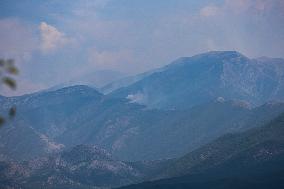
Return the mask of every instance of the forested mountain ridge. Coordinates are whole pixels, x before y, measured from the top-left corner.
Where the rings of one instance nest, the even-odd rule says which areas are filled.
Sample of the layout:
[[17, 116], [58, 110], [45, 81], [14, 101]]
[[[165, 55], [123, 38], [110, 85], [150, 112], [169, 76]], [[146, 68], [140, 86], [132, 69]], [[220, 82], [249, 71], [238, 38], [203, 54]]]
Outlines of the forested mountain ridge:
[[154, 73], [128, 86], [113, 91], [110, 95], [114, 97], [119, 97], [131, 99], [133, 101], [143, 104], [153, 108], [174, 109], [184, 109], [211, 101], [219, 97], [228, 100], [239, 100], [247, 102], [254, 106], [258, 106], [272, 100], [283, 101], [284, 85], [284, 59], [279, 59], [267, 58], [251, 59], [235, 51], [213, 51], [189, 57], [183, 57], [166, 66], [159, 72]]
[[[55, 152], [81, 144], [94, 144], [103, 147], [109, 151], [115, 156], [123, 160], [139, 161], [140, 160], [154, 160], [158, 159], [178, 157], [226, 133], [239, 131], [263, 124], [278, 115], [284, 108], [283, 103], [268, 103], [262, 106], [255, 108], [251, 108], [244, 103], [239, 101], [228, 101], [217, 99], [211, 102], [196, 106], [187, 110], [169, 110], [149, 109], [145, 106], [130, 102], [125, 99], [110, 98], [87, 86], [72, 86], [54, 91], [43, 92], [24, 96], [7, 98], [2, 99], [3, 106], [2, 111], [6, 111], [5, 107], [10, 107], [14, 105], [17, 107], [18, 113], [13, 122], [2, 129], [0, 135], [2, 159], [9, 158], [20, 160], [43, 156], [50, 152]], [[33, 151], [26, 150], [25, 146], [31, 146]], [[26, 133], [22, 136], [20, 133]]]
[[180, 189], [193, 187], [194, 188], [243, 188], [280, 188], [284, 186], [284, 137], [284, 112], [281, 115], [264, 126], [246, 131], [241, 133], [231, 134], [227, 134], [208, 144], [188, 154], [169, 163], [160, 173], [160, 178], [169, 177], [167, 179], [144, 183], [126, 187], [127, 189], [154, 188], [176, 188]]

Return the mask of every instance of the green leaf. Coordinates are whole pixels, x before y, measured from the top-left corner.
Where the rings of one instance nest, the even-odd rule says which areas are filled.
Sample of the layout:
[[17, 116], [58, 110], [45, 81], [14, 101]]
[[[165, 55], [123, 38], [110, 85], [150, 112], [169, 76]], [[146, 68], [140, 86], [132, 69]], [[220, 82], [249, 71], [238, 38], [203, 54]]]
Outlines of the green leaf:
[[2, 78], [3, 83], [5, 84], [12, 89], [15, 89], [16, 88], [16, 84], [15, 80], [9, 77], [6, 77]]
[[5, 123], [5, 119], [4, 118], [0, 116], [0, 127]]
[[16, 114], [16, 108], [14, 105], [11, 109], [10, 107], [9, 114], [10, 119], [11, 118], [14, 118]]
[[6, 67], [8, 68], [6, 69], [9, 74], [17, 75], [19, 72], [19, 70], [14, 66], [8, 66], [10, 67]]

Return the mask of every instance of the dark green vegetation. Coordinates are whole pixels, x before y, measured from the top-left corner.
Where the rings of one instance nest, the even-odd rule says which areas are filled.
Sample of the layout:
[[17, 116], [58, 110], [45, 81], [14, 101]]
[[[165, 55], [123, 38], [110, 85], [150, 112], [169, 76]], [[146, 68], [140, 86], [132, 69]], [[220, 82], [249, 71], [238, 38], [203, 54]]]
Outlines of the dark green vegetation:
[[[16, 87], [16, 82], [13, 77], [14, 76], [18, 74], [19, 70], [15, 67], [14, 62], [12, 59], [4, 60], [6, 59], [0, 59], [0, 87], [4, 87], [1, 85], [3, 84], [11, 89], [15, 89]], [[10, 119], [14, 117], [16, 113], [16, 108], [17, 107], [13, 106], [9, 108], [8, 113], [0, 115], [0, 127], [4, 124], [8, 117]], [[0, 97], [1, 99], [1, 95]], [[7, 114], [9, 115], [6, 115]]]
[[168, 165], [161, 173], [160, 177], [175, 177], [172, 178], [125, 187], [130, 189], [170, 188], [257, 188], [284, 188], [284, 113], [268, 124], [262, 127], [252, 129], [242, 133], [224, 135], [216, 140], [176, 160]]

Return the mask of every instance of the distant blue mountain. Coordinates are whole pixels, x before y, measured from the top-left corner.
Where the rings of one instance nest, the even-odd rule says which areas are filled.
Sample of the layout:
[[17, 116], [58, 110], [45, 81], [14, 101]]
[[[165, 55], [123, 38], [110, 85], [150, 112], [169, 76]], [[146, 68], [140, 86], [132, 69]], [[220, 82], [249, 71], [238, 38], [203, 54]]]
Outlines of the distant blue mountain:
[[120, 88], [126, 87], [134, 83], [139, 81], [148, 76], [154, 73], [162, 71], [162, 69], [157, 69], [153, 70], [136, 75], [125, 77], [121, 79], [116, 80], [107, 84], [99, 89], [99, 90], [105, 94], [106, 94], [110, 93]]
[[[144, 77], [140, 80], [128, 86], [119, 89], [110, 94], [105, 95], [90, 87], [82, 85], [72, 86], [56, 90], [45, 91], [17, 97], [0, 97], [1, 106], [0, 111], [1, 115], [7, 113], [8, 109], [15, 105], [17, 109], [16, 119], [0, 131], [0, 143], [6, 144], [0, 147], [0, 153], [4, 158], [27, 159], [44, 155], [48, 152], [72, 147], [79, 144], [96, 144], [106, 149], [122, 160], [150, 160], [177, 157], [215, 139], [220, 136], [229, 132], [234, 132], [260, 125], [272, 119], [284, 110], [283, 103], [266, 102], [272, 100], [283, 100], [283, 59], [262, 58], [251, 60], [237, 52], [228, 51], [224, 52], [211, 52], [187, 58], [182, 58], [167, 66]], [[18, 140], [19, 132], [18, 127], [28, 136], [32, 136], [31, 141], [24, 137]], [[23, 147], [26, 141], [28, 145], [36, 144], [33, 149], [39, 149], [31, 152]], [[254, 107], [263, 103], [266, 105]], [[12, 150], [14, 145], [18, 150]]]
[[[239, 185], [247, 181], [257, 187], [267, 175], [269, 186], [275, 177], [279, 182], [279, 178], [273, 176], [276, 170], [283, 173], [283, 122], [284, 102], [283, 90], [284, 68], [283, 59], [262, 58], [250, 59], [233, 50], [224, 52], [211, 52], [187, 58], [181, 58], [164, 68], [133, 77], [106, 87], [106, 95], [91, 87], [78, 85], [44, 91], [16, 97], [8, 97], [0, 96], [0, 115], [6, 115], [10, 107], [17, 106], [17, 115], [0, 129], [0, 188], [39, 188], [43, 186], [47, 188], [89, 188], [119, 186], [159, 178], [178, 176], [177, 178], [133, 186], [140, 188], [169, 187], [182, 188], [193, 187], [200, 183], [202, 188], [207, 188], [213, 184], [227, 189], [235, 179], [240, 180]], [[263, 162], [270, 172], [266, 172], [262, 175], [256, 175]], [[227, 174], [231, 167], [237, 174], [227, 179]], [[250, 177], [242, 177], [248, 171]], [[220, 176], [215, 180], [211, 177]], [[170, 160], [161, 159], [175, 158]]]
[[72, 80], [67, 81], [57, 85], [51, 87], [45, 90], [46, 91], [54, 91], [65, 87], [77, 85], [87, 85], [93, 88], [99, 89], [97, 88], [102, 88], [110, 83], [114, 83], [117, 81], [119, 81], [125, 78], [127, 78], [127, 74], [111, 70], [97, 70], [99, 71], [95, 71], [87, 73], [71, 79]]
[[[53, 152], [72, 147], [79, 144], [94, 144], [102, 147], [113, 153], [114, 156], [123, 160], [152, 160], [166, 158], [177, 157], [202, 145], [226, 133], [243, 130], [263, 124], [276, 116], [284, 110], [284, 104], [278, 103], [269, 103], [256, 108], [251, 108], [241, 101], [226, 101], [223, 99], [217, 99], [211, 102], [196, 106], [186, 110], [158, 110], [148, 109], [144, 106], [136, 103], [130, 103], [127, 99], [111, 98], [100, 93], [94, 89], [87, 86], [80, 85], [63, 88], [55, 91], [46, 91], [38, 93], [16, 97], [2, 98], [0, 102], [2, 105], [0, 110], [2, 116], [14, 104], [17, 108], [17, 114], [14, 120], [2, 128], [0, 134], [0, 143], [5, 145], [0, 146], [0, 158], [7, 159], [24, 160], [44, 156], [49, 152]], [[26, 146], [30, 146], [33, 150], [29, 150]], [[21, 133], [25, 133], [22, 137]]]
[[154, 73], [128, 86], [116, 90], [110, 94], [113, 97], [126, 98], [133, 102], [144, 104], [151, 108], [181, 109], [188, 108], [220, 98], [227, 100], [241, 100], [249, 103], [253, 106], [257, 106], [269, 101], [284, 101], [284, 60], [269, 58], [250, 59], [239, 53], [234, 51], [214, 51], [190, 57], [180, 58], [162, 69], [162, 71]]
[[234, 134], [227, 134], [208, 144], [180, 158], [168, 162], [168, 164], [164, 169], [160, 170], [160, 174], [168, 179], [159, 180], [151, 182], [147, 182], [122, 188], [129, 189], [155, 189], [159, 188], [168, 189], [189, 189], [187, 188], [204, 189], [208, 188], [215, 189], [224, 189], [231, 188], [235, 189], [246, 188], [253, 188], [264, 189], [268, 188], [279, 189], [284, 187], [284, 113], [278, 117], [262, 127], [252, 129], [245, 132]]

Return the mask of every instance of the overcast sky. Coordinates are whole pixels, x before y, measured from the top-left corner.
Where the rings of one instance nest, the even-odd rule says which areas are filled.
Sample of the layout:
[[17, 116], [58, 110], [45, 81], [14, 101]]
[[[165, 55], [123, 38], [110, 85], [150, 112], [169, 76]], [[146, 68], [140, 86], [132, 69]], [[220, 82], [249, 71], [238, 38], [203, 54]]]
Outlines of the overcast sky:
[[165, 65], [181, 56], [190, 56], [195, 54], [213, 50], [236, 50], [249, 57], [269, 56], [274, 57], [284, 57], [284, 0], [278, 0], [147, 0], [0, 0], [0, 58], [14, 58], [21, 71], [19, 82], [18, 94], [39, 90], [67, 81], [73, 78], [93, 71], [109, 69], [131, 74], [138, 73]]

